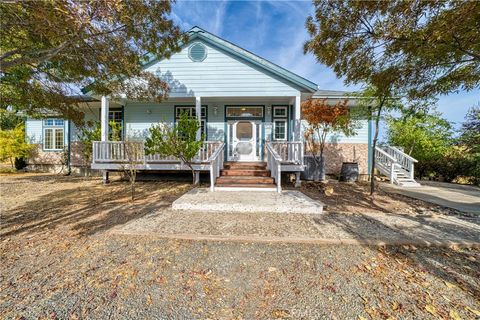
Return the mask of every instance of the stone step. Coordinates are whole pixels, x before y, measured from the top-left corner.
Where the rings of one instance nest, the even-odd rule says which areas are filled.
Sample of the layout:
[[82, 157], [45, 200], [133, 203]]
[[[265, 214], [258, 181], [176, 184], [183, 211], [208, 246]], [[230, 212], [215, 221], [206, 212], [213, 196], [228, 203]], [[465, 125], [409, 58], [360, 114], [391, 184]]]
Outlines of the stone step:
[[220, 174], [222, 175], [220, 176], [254, 176], [269, 177], [270, 175], [270, 171], [268, 170], [263, 170], [259, 169], [253, 170], [233, 169], [228, 169], [224, 170], [221, 170]]
[[224, 184], [272, 184], [274, 183], [274, 179], [270, 177], [266, 177], [246, 176], [221, 176], [217, 178], [217, 185]]

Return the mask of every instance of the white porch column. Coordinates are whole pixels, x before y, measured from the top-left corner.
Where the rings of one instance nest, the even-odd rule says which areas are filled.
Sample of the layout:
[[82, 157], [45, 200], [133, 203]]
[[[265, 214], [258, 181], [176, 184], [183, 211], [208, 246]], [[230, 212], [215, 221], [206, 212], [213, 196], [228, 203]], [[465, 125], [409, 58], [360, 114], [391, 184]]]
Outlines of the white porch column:
[[107, 96], [102, 96], [101, 99], [101, 141], [108, 141], [108, 134], [109, 128], [108, 124], [109, 120], [108, 118], [109, 110], [109, 100]]
[[296, 96], [294, 100], [294, 140], [296, 141], [300, 141], [302, 140], [301, 133], [301, 98], [300, 96]]
[[[195, 97], [195, 104], [196, 116], [199, 123], [201, 126], [201, 97]], [[199, 141], [201, 140], [201, 128], [199, 128], [196, 135], [196, 140]]]
[[[107, 96], [102, 96], [101, 99], [101, 140], [102, 142], [106, 142], [108, 141], [109, 129], [108, 123], [109, 121], [108, 117], [109, 111], [109, 100]], [[107, 169], [102, 172], [103, 179], [103, 183], [106, 184], [109, 182], [109, 175]], [[105, 147], [106, 153], [109, 149]], [[107, 153], [107, 157], [109, 156], [108, 153]]]

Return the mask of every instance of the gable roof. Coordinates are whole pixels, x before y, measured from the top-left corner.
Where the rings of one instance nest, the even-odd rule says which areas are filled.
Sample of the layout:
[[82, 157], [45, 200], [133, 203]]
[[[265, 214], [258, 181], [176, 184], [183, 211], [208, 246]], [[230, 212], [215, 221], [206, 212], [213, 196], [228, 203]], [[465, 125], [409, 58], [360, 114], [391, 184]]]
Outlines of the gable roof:
[[[264, 70], [275, 75], [280, 78], [310, 93], [315, 93], [318, 89], [318, 85], [296, 74], [242, 48], [230, 42], [208, 32], [197, 26], [195, 26], [186, 32], [189, 36], [188, 43], [198, 39], [202, 40], [227, 52]], [[156, 57], [150, 54], [146, 54], [143, 66], [144, 69], [153, 64], [165, 58], [163, 57]], [[80, 90], [86, 95], [90, 90], [90, 85], [88, 85]], [[182, 42], [181, 45], [185, 45]]]
[[[318, 90], [318, 86], [314, 83], [296, 74], [250, 52], [230, 42], [208, 32], [196, 26], [188, 30], [189, 39], [189, 43], [197, 39], [202, 40], [227, 52], [264, 70], [275, 75], [280, 78], [310, 93], [312, 93]], [[152, 57], [143, 65], [146, 67], [162, 59], [162, 57], [158, 58]]]
[[354, 92], [343, 91], [331, 90], [322, 90], [320, 89], [313, 93], [312, 98], [357, 98]]

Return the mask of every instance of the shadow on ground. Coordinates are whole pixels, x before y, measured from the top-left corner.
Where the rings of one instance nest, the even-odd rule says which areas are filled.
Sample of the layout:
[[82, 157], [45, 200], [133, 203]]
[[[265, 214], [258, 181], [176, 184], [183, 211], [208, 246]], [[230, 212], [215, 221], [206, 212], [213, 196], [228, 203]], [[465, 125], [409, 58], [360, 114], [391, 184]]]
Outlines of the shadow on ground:
[[[99, 179], [89, 179], [78, 177], [61, 177], [53, 175], [34, 176], [34, 175], [29, 177], [20, 177], [16, 183], [23, 182], [29, 185], [30, 193], [33, 199], [23, 200], [21, 204], [10, 210], [6, 210], [2, 215], [2, 226], [0, 236], [5, 237], [25, 232], [36, 232], [63, 227], [67, 227], [80, 235], [93, 234], [144, 216], [151, 212], [169, 207], [173, 201], [191, 188], [188, 183], [171, 181], [161, 182], [137, 182], [136, 187], [135, 201], [131, 203], [128, 182], [119, 180], [113, 181], [108, 185], [102, 185]], [[45, 188], [49, 190], [36, 197], [33, 196], [37, 187]], [[30, 197], [26, 191], [24, 197]], [[50, 182], [52, 184], [50, 192]]]

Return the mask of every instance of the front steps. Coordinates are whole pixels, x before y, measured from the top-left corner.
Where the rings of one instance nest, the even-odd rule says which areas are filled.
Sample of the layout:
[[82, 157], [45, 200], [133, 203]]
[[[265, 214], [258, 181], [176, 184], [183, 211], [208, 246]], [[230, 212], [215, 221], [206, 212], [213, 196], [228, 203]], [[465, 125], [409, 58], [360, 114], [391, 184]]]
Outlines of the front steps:
[[276, 191], [276, 187], [274, 179], [270, 175], [270, 171], [266, 169], [266, 163], [260, 162], [225, 162], [223, 171], [222, 169], [216, 181], [216, 189], [225, 190], [247, 189], [254, 188], [260, 191]]

